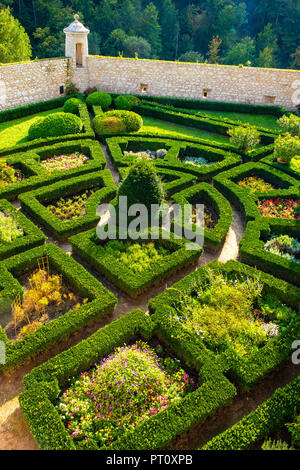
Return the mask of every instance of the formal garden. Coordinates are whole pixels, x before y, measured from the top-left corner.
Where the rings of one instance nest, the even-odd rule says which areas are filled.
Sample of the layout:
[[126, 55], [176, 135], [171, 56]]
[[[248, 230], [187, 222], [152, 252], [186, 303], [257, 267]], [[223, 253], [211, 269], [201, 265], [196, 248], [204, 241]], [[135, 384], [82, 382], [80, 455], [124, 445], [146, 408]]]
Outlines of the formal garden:
[[[0, 343], [5, 354], [0, 362], [0, 449], [85, 450], [152, 450], [167, 449], [222, 450], [292, 450], [300, 448], [300, 387], [299, 360], [293, 344], [300, 341], [300, 117], [279, 107], [145, 96], [119, 95], [91, 89], [79, 93], [0, 112]], [[98, 209], [107, 203], [120, 210], [122, 196], [126, 196], [129, 204], [164, 205], [165, 210], [158, 214], [154, 235], [147, 227], [131, 240], [129, 230], [124, 231], [120, 214], [115, 221], [115, 236], [104, 240], [98, 234], [108, 215]], [[176, 235], [183, 222], [182, 214], [173, 214], [168, 227], [164, 219], [172, 204], [191, 207], [183, 238]], [[203, 231], [203, 246], [185, 247], [198, 227]], [[203, 219], [198, 218], [198, 205], [204, 205]], [[132, 222], [132, 216], [126, 214], [126, 222]]]

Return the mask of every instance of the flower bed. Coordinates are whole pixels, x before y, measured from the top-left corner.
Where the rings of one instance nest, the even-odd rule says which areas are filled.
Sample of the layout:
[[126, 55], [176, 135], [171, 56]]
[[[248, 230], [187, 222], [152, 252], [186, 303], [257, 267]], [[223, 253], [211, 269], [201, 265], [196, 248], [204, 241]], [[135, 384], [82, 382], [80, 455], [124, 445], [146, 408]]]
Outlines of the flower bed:
[[[98, 142], [87, 140], [81, 140], [55, 144], [51, 146], [41, 147], [34, 150], [13, 154], [9, 152], [4, 156], [10, 167], [15, 169], [20, 176], [19, 180], [10, 181], [10, 184], [0, 185], [0, 197], [13, 200], [23, 193], [60, 180], [69, 178], [104, 169], [106, 164], [106, 160], [102, 150]], [[52, 158], [59, 153], [71, 154], [78, 152], [86, 155], [88, 159], [85, 164], [80, 166], [63, 171], [56, 169], [49, 171], [43, 166], [43, 162]]]
[[[133, 429], [125, 429], [125, 433], [120, 432], [116, 440], [107, 446], [99, 447], [96, 434], [80, 441], [72, 438], [61, 417], [62, 413], [57, 410], [58, 396], [65, 391], [67, 384], [75, 377], [90, 370], [96, 364], [101, 364], [103, 374], [112, 372], [111, 382], [106, 381], [105, 385], [114, 384], [114, 393], [123, 393], [123, 383], [115, 384], [116, 379], [124, 380], [126, 385], [129, 372], [139, 372], [143, 366], [135, 367], [136, 370], [120, 368], [115, 376], [113, 364], [109, 370], [106, 361], [119, 347], [126, 354], [133, 353], [129, 344], [135, 344], [138, 336], [149, 345], [151, 341], [157, 341], [157, 333], [160, 337], [159, 342], [164, 345], [173, 359], [179, 359], [185, 362], [187, 354], [179, 352], [169, 344], [159, 326], [152, 323], [151, 318], [139, 309], [122, 317], [67, 351], [36, 368], [24, 378], [25, 391], [20, 396], [20, 402], [24, 416], [41, 449], [47, 449], [142, 450], [161, 449], [169, 446], [176, 437], [187, 432], [190, 428], [203, 421], [231, 400], [236, 392], [235, 387], [217, 370], [209, 374], [203, 364], [199, 364], [196, 350], [190, 359], [194, 372], [199, 376], [199, 387], [173, 400], [169, 398], [169, 406], [163, 407], [163, 401], [157, 400], [157, 406], [151, 406], [152, 396], [148, 405], [158, 410], [144, 420], [138, 422]], [[145, 361], [144, 371], [149, 371], [149, 365], [154, 365], [149, 372], [151, 378], [155, 376], [167, 384], [168, 374], [161, 375], [161, 369], [156, 367], [154, 354], [151, 350]], [[127, 400], [147, 409], [147, 404], [144, 400], [145, 396], [144, 390], [141, 386], [141, 401], [135, 398], [137, 394], [131, 394], [131, 399]], [[182, 384], [180, 379], [179, 391], [176, 383], [171, 384], [166, 393], [178, 395]], [[105, 433], [106, 423], [100, 420], [98, 430], [100, 436]], [[99, 390], [102, 399], [105, 392], [99, 382]], [[114, 401], [115, 408], [122, 404], [119, 399]], [[124, 419], [121, 410], [117, 415], [117, 419]], [[171, 363], [164, 360], [164, 367], [169, 367]], [[141, 378], [137, 378], [134, 383], [140, 383]], [[162, 388], [159, 381], [158, 392]], [[128, 389], [124, 384], [125, 395]], [[97, 420], [93, 424], [97, 429]], [[158, 411], [159, 402], [162, 406]], [[156, 349], [156, 354], [161, 352]]]
[[[109, 169], [98, 172], [90, 173], [64, 181], [60, 181], [51, 185], [20, 195], [21, 206], [36, 220], [39, 222], [59, 239], [63, 240], [85, 228], [86, 229], [97, 225], [100, 219], [96, 212], [99, 204], [110, 201], [116, 195], [116, 187]], [[79, 198], [74, 204], [74, 195], [79, 194]], [[81, 194], [85, 194], [84, 198]]]
[[[194, 175], [201, 180], [207, 180], [218, 173], [234, 166], [242, 161], [240, 156], [225, 150], [206, 145], [201, 145], [183, 140], [175, 140], [159, 138], [127, 137], [114, 137], [106, 139], [107, 146], [115, 167], [129, 166], [136, 159], [130, 155], [124, 156], [124, 151], [133, 150], [156, 150], [161, 148], [165, 148], [169, 151], [163, 159], [160, 158], [155, 160], [155, 165], [160, 168], [164, 168], [183, 172]], [[198, 165], [187, 163], [184, 161], [184, 155], [204, 158], [208, 162], [212, 162], [208, 165]]]
[[70, 386], [61, 396], [57, 405], [57, 410], [67, 429], [70, 436], [76, 441], [93, 439], [99, 447], [104, 446], [109, 447], [112, 443], [130, 430], [132, 430], [155, 414], [167, 409], [169, 405], [175, 402], [197, 388], [193, 378], [182, 369], [180, 362], [169, 357], [160, 345], [154, 349], [141, 340], [132, 345], [115, 348], [114, 352], [88, 371], [73, 379]]
[[258, 200], [258, 206], [260, 213], [263, 217], [280, 218], [287, 219], [300, 220], [300, 199], [284, 198], [278, 197], [276, 198], [264, 199]]
[[1, 162], [0, 167], [0, 187], [20, 182], [23, 178], [21, 171], [11, 166], [4, 162]]
[[[172, 235], [160, 229], [157, 239], [149, 248], [145, 248], [154, 254], [156, 262], [148, 256], [145, 259], [145, 249], [143, 245], [149, 237], [149, 234], [141, 234], [140, 239], [129, 243], [131, 254], [129, 255], [128, 249], [125, 251], [115, 250], [119, 247], [124, 250], [124, 245], [119, 245], [120, 240], [113, 242], [100, 241], [95, 230], [91, 230], [77, 235], [70, 238], [74, 252], [87, 262], [116, 285], [132, 297], [136, 297], [142, 293], [151, 286], [160, 283], [164, 279], [190, 263], [197, 260], [201, 255], [203, 250], [201, 248], [193, 250], [187, 250], [185, 245], [187, 241], [183, 239], [177, 239]], [[130, 264], [134, 260], [134, 270]], [[141, 244], [141, 247], [137, 247], [137, 243]], [[141, 263], [139, 268], [137, 260]], [[116, 249], [111, 249], [112, 246]]]
[[167, 155], [168, 151], [168, 150], [165, 149], [151, 150], [148, 149], [144, 151], [134, 151], [136, 152], [130, 151], [124, 151], [124, 155], [125, 157], [136, 158], [144, 158], [152, 160], [162, 159]]
[[[300, 238], [300, 227], [297, 221], [282, 219], [264, 219], [260, 218], [248, 223], [245, 234], [240, 243], [240, 252], [241, 260], [246, 263], [251, 265], [256, 266], [264, 271], [268, 272], [297, 285], [300, 285], [300, 266], [296, 257], [298, 242]], [[276, 238], [282, 237], [280, 245], [269, 243], [272, 235]], [[283, 243], [287, 241], [286, 245]]]
[[149, 310], [153, 315], [152, 320], [163, 329], [171, 342], [190, 353], [196, 349], [199, 355], [199, 361], [217, 368], [230, 376], [233, 383], [246, 390], [252, 388], [260, 380], [286, 360], [290, 359], [292, 342], [298, 338], [300, 333], [300, 322], [297, 314], [300, 298], [300, 289], [238, 262], [231, 261], [225, 264], [214, 262], [198, 270], [174, 285], [149, 303]]
[[256, 176], [245, 177], [244, 179], [239, 181], [238, 184], [239, 187], [247, 190], [251, 193], [258, 192], [262, 192], [271, 191], [275, 189], [272, 185], [261, 178], [255, 177]]
[[0, 260], [4, 259], [31, 248], [41, 245], [45, 242], [46, 237], [40, 230], [9, 202], [2, 198], [0, 201]]
[[[234, 168], [218, 175], [213, 178], [214, 186], [227, 198], [241, 209], [247, 221], [253, 220], [262, 215], [258, 207], [261, 200], [282, 198], [283, 199], [299, 199], [299, 190], [300, 182], [288, 175], [261, 163], [248, 163]], [[253, 176], [262, 179], [276, 189], [273, 190], [251, 192], [239, 185], [240, 181]]]
[[[51, 276], [61, 275], [65, 285], [70, 289], [69, 293], [74, 295], [76, 299], [65, 299], [65, 309], [60, 312], [61, 314], [56, 317], [52, 315], [53, 311], [46, 311], [46, 315], [50, 314], [50, 318], [45, 318], [45, 322], [32, 332], [28, 331], [22, 338], [13, 340], [8, 338], [1, 326], [0, 329], [0, 340], [6, 344], [6, 363], [0, 366], [0, 370], [11, 370], [21, 365], [50, 346], [60, 341], [100, 317], [111, 313], [114, 309], [117, 299], [99, 282], [80, 265], [69, 256], [53, 244], [48, 244], [12, 257], [2, 262], [0, 274], [0, 299], [2, 323], [4, 315], [11, 316], [11, 306], [16, 299], [23, 299], [24, 304], [18, 301], [18, 305], [25, 308], [30, 300], [24, 296], [24, 290], [19, 280], [31, 278], [33, 272], [39, 268], [38, 261], [44, 258], [48, 259]], [[50, 292], [46, 295], [53, 296], [56, 291], [52, 287], [58, 283], [57, 277], [52, 277]], [[46, 298], [44, 294], [40, 308], [46, 307], [46, 300], [55, 307], [55, 299]], [[66, 291], [56, 289], [57, 301], [58, 294], [67, 295]], [[35, 309], [38, 298], [32, 299]], [[40, 289], [38, 289], [37, 296], [41, 295]], [[30, 287], [27, 280], [27, 291]], [[46, 283], [43, 287], [48, 288]], [[21, 332], [18, 328], [17, 333]], [[60, 314], [58, 309], [56, 313]]]
[[51, 172], [59, 170], [60, 171], [67, 171], [71, 169], [80, 167], [87, 163], [88, 157], [78, 152], [73, 153], [75, 154], [67, 155], [61, 155], [52, 157], [42, 161], [41, 164], [46, 170]]
[[[213, 217], [206, 216], [206, 225], [204, 229], [204, 245], [214, 251], [219, 249], [227, 234], [232, 222], [232, 212], [229, 202], [213, 187], [206, 183], [200, 183], [175, 194], [172, 198], [174, 202], [184, 207], [185, 204], [204, 204], [205, 208], [211, 207], [213, 212]], [[196, 227], [193, 221], [187, 220], [184, 225], [187, 233], [195, 231]], [[182, 226], [183, 220], [175, 218], [173, 222], [174, 231], [176, 226], [178, 227]], [[204, 221], [205, 219], [205, 211], [204, 213]]]

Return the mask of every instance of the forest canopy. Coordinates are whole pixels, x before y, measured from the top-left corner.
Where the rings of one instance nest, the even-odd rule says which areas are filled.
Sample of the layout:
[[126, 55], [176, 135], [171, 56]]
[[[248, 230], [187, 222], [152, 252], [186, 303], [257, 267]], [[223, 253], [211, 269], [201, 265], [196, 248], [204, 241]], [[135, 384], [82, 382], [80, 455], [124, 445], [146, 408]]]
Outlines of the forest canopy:
[[[291, 68], [300, 69], [300, 0], [151, 0], [66, 0], [0, 0], [2, 10], [9, 5], [13, 15], [24, 28], [30, 39], [32, 50], [32, 58], [60, 57], [64, 55], [64, 39], [63, 28], [73, 20], [74, 13], [79, 13], [81, 21], [90, 28], [89, 42], [91, 54], [199, 62], [218, 63], [234, 65]], [[5, 26], [2, 21], [0, 25], [0, 48], [2, 39], [1, 31]], [[6, 57], [7, 61], [14, 61], [14, 57]]]

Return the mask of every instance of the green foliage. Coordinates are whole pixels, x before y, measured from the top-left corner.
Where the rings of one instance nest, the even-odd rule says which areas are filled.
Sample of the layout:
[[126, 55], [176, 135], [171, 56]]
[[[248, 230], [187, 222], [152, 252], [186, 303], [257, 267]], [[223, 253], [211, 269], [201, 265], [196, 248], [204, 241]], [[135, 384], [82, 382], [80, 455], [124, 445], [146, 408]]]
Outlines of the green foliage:
[[25, 31], [24, 27], [20, 23], [19, 21], [12, 16], [10, 8], [3, 8], [3, 4], [0, 13], [0, 63], [7, 63], [27, 61], [31, 58], [31, 46], [29, 37]]
[[81, 119], [77, 116], [73, 114], [67, 113], [56, 113], [48, 116], [33, 123], [28, 132], [29, 140], [32, 140], [42, 138], [61, 136], [72, 134], [79, 134], [82, 130], [83, 125]]
[[87, 96], [86, 101], [87, 105], [92, 107], [93, 106], [101, 106], [102, 110], [107, 110], [110, 106], [112, 102], [112, 98], [111, 98], [110, 94], [107, 93], [102, 91], [96, 91]]
[[158, 176], [153, 163], [145, 159], [139, 159], [131, 167], [127, 176], [119, 188], [118, 196], [127, 196], [127, 200], [128, 208], [134, 204], [144, 204], [150, 211], [152, 205], [156, 204], [160, 205], [164, 198], [164, 192], [161, 180]]
[[198, 52], [194, 51], [188, 51], [181, 55], [178, 59], [179, 62], [202, 63], [204, 63], [204, 56]]
[[64, 102], [64, 108], [63, 108], [65, 113], [69, 113], [78, 115], [79, 112], [80, 100], [76, 98], [71, 98]]
[[20, 237], [22, 237], [24, 234], [23, 228], [19, 226], [18, 220], [17, 220], [16, 216], [9, 213], [5, 213], [0, 211], [0, 244], [7, 243], [11, 243]]
[[139, 58], [143, 59], [150, 58], [151, 54], [151, 44], [144, 38], [140, 36], [127, 36], [123, 43], [124, 53], [125, 57], [130, 57]]
[[296, 156], [300, 155], [300, 138], [297, 136], [293, 136], [287, 133], [286, 136], [278, 137], [275, 142], [274, 154], [275, 158], [279, 159], [279, 161], [289, 164], [292, 158]]
[[130, 110], [134, 107], [138, 105], [140, 101], [136, 96], [130, 95], [119, 95], [114, 101], [116, 108], [122, 110]]
[[143, 122], [142, 117], [138, 114], [134, 112], [125, 110], [118, 110], [114, 111], [109, 111], [103, 116], [108, 117], [114, 117], [121, 118], [124, 123], [126, 127], [127, 132], [136, 132], [143, 126]]
[[118, 134], [126, 132], [127, 130], [126, 126], [122, 118], [117, 116], [108, 116], [101, 114], [97, 114], [93, 121], [94, 127], [97, 135], [100, 136], [107, 134]]
[[290, 116], [285, 115], [281, 117], [278, 121], [279, 125], [288, 133], [289, 133], [293, 136], [297, 136], [300, 137], [300, 117], [297, 116], [293, 114], [288, 115]]
[[273, 441], [270, 439], [267, 440], [266, 439], [262, 445], [262, 450], [272, 451], [276, 450], [281, 451], [294, 450], [288, 447], [290, 446], [285, 442], [280, 440], [276, 441]]
[[239, 126], [228, 130], [228, 134], [230, 135], [230, 140], [231, 144], [235, 146], [236, 148], [244, 150], [245, 152], [249, 152], [259, 145], [260, 141], [260, 135], [257, 129], [249, 126], [245, 127], [243, 126]]

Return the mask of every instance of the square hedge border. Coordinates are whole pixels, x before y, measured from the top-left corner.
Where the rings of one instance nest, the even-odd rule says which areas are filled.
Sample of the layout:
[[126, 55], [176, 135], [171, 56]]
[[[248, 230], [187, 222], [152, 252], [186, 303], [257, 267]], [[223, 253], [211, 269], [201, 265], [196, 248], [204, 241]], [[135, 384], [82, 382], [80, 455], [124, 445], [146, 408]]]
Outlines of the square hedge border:
[[0, 284], [3, 289], [0, 293], [0, 305], [8, 307], [18, 294], [22, 294], [23, 290], [17, 279], [20, 276], [37, 268], [37, 260], [47, 256], [49, 261], [50, 268], [60, 273], [65, 281], [84, 298], [88, 298], [89, 302], [76, 310], [72, 310], [42, 326], [34, 332], [17, 341], [10, 341], [0, 326], [0, 339], [6, 344], [6, 363], [0, 366], [0, 371], [9, 371], [20, 366], [36, 355], [58, 342], [67, 338], [72, 334], [98, 319], [113, 312], [117, 301], [116, 297], [70, 256], [65, 253], [58, 247], [52, 244], [48, 244], [41, 247], [36, 248], [10, 258], [2, 262], [0, 268]]
[[274, 274], [280, 278], [297, 285], [300, 286], [300, 264], [295, 263], [285, 258], [267, 251], [264, 248], [264, 244], [272, 233], [280, 235], [285, 234], [300, 239], [300, 225], [296, 226], [291, 225], [288, 220], [282, 219], [271, 219], [259, 218], [248, 223], [244, 236], [240, 242], [240, 257], [242, 262], [249, 264], [269, 273]]
[[[155, 138], [127, 137], [113, 137], [106, 140], [108, 151], [112, 159], [115, 168], [122, 166], [128, 166], [134, 162], [136, 158], [128, 156], [126, 158], [122, 153], [130, 146], [135, 147], [136, 151], [151, 150], [156, 150], [164, 147], [168, 150], [168, 154], [162, 159], [155, 160], [155, 166], [188, 173], [194, 175], [201, 180], [208, 180], [213, 176], [242, 162], [242, 158], [238, 155], [222, 150], [185, 141], [174, 140], [162, 138]], [[180, 160], [180, 155], [188, 149], [192, 152], [201, 152], [201, 156], [217, 163], [208, 166], [203, 165], [198, 167], [196, 165], [185, 163]]]
[[[205, 228], [204, 231], [204, 245], [214, 251], [219, 250], [225, 238], [232, 223], [233, 216], [231, 207], [229, 203], [214, 187], [207, 183], [200, 183], [173, 195], [172, 201], [182, 206], [186, 204], [191, 204], [190, 200], [198, 196], [199, 200], [198, 204], [207, 202], [212, 205], [219, 219], [214, 229], [210, 231]], [[191, 223], [184, 228], [190, 232], [194, 232], [197, 226]], [[182, 226], [182, 220], [175, 219], [172, 226], [174, 231], [176, 225]]]
[[[213, 179], [214, 186], [226, 197], [241, 209], [247, 221], [262, 217], [256, 203], [260, 199], [265, 199], [275, 197], [299, 197], [300, 182], [290, 176], [275, 169], [268, 167], [260, 162], [258, 163], [247, 163], [216, 175]], [[283, 189], [274, 189], [273, 191], [257, 192], [251, 194], [246, 190], [238, 186], [234, 180], [240, 180], [248, 176], [252, 176], [253, 174], [266, 180], [271, 183], [283, 186]], [[298, 225], [300, 221], [294, 220], [289, 220], [290, 225]], [[273, 218], [277, 221], [283, 219]], [[270, 218], [264, 218], [267, 220]]]
[[[100, 219], [100, 217], [97, 213], [98, 206], [111, 200], [116, 194], [117, 189], [111, 174], [109, 170], [85, 174], [75, 178], [59, 181], [51, 185], [40, 188], [33, 191], [22, 194], [19, 198], [22, 208], [31, 216], [60, 240], [64, 240], [70, 236], [75, 234], [82, 230], [96, 226]], [[85, 190], [91, 189], [98, 186], [103, 186], [88, 198], [86, 205], [85, 203], [86, 215], [66, 221], [62, 221], [46, 207], [42, 203], [49, 203], [62, 197], [71, 196]]]
[[286, 423], [294, 418], [296, 412], [300, 412], [300, 377], [298, 377], [284, 387], [277, 389], [272, 396], [255, 410], [243, 418], [224, 432], [216, 436], [199, 450], [211, 450], [216, 451], [235, 450], [250, 450], [256, 444], [263, 439], [267, 438], [270, 434], [280, 429]]
[[[2, 158], [15, 153], [24, 152], [42, 146], [59, 143], [66, 141], [74, 140], [93, 139], [95, 138], [95, 134], [92, 128], [89, 113], [86, 104], [82, 101], [83, 99], [81, 95], [75, 96], [79, 98], [81, 102], [79, 106], [79, 116], [83, 123], [83, 132], [76, 134], [71, 134], [60, 136], [35, 139], [34, 140], [25, 142], [9, 148], [5, 148], [0, 150], [0, 158]], [[40, 110], [49, 109], [54, 109], [59, 106], [54, 106], [50, 108], [41, 106], [36, 108], [36, 113], [40, 113]], [[32, 111], [28, 115], [34, 114]]]
[[44, 244], [47, 238], [38, 227], [37, 227], [19, 211], [10, 203], [4, 199], [0, 199], [0, 211], [5, 213], [9, 213], [10, 215], [14, 215], [19, 225], [23, 229], [24, 235], [18, 238], [10, 243], [0, 243], [0, 260], [2, 260], [9, 257], [38, 246]]
[[[196, 353], [192, 358], [195, 371], [199, 374], [199, 388], [150, 418], [114, 442], [110, 448], [99, 448], [94, 440], [90, 439], [77, 444], [70, 437], [53, 403], [66, 385], [69, 378], [73, 377], [88, 369], [104, 357], [112, 353], [114, 348], [136, 340], [139, 337], [148, 342], [157, 332], [149, 316], [140, 310], [135, 310], [98, 331], [87, 339], [63, 353], [36, 368], [24, 378], [25, 391], [20, 395], [19, 399], [23, 414], [31, 430], [41, 449], [46, 450], [149, 450], [165, 448], [178, 436], [186, 432], [191, 428], [230, 402], [236, 394], [236, 389], [221, 373], [216, 370], [211, 371], [198, 363]], [[178, 357], [184, 361], [186, 356], [180, 352]], [[169, 347], [167, 339], [164, 344]], [[170, 348], [177, 354], [177, 350]]]
[[[176, 238], [173, 233], [169, 233], [161, 229], [159, 230], [158, 237], [154, 242], [172, 251], [172, 252], [150, 268], [140, 273], [134, 273], [121, 262], [116, 260], [112, 255], [106, 253], [104, 248], [97, 237], [95, 229], [82, 233], [68, 239], [72, 245], [74, 253], [87, 262], [98, 272], [103, 275], [110, 281], [130, 296], [134, 298], [141, 294], [149, 287], [161, 283], [165, 278], [170, 276], [185, 266], [197, 260], [203, 254], [203, 249], [193, 250], [186, 250], [185, 244], [188, 240]], [[142, 235], [138, 240], [134, 240], [134, 243], [153, 241], [149, 233]], [[166, 235], [166, 239], [162, 238]]]
[[298, 173], [293, 170], [287, 165], [278, 163], [274, 156], [274, 154], [264, 157], [260, 162], [268, 165], [271, 166], [271, 167], [281, 171], [284, 173], [286, 173], [291, 176], [295, 179], [300, 180], [300, 173]]
[[293, 341], [299, 338], [300, 332], [300, 317], [290, 323], [289, 327], [278, 336], [273, 338], [257, 352], [244, 359], [232, 350], [228, 350], [218, 355], [206, 347], [204, 342], [199, 338], [184, 332], [180, 325], [172, 323], [169, 318], [169, 313], [174, 303], [179, 297], [181, 291], [190, 294], [193, 283], [198, 281], [202, 282], [206, 277], [207, 269], [219, 270], [227, 275], [236, 277], [245, 276], [251, 276], [258, 272], [264, 285], [264, 293], [274, 294], [284, 303], [290, 306], [300, 314], [300, 289], [286, 282], [244, 264], [234, 261], [230, 261], [224, 264], [215, 261], [201, 268], [177, 283], [149, 302], [149, 310], [152, 320], [164, 330], [170, 344], [176, 344], [176, 348], [181, 348], [186, 351], [185, 354], [192, 354], [195, 348], [200, 350], [199, 360], [213, 364], [232, 381], [238, 386], [247, 391], [254, 387], [264, 376], [276, 368], [283, 362], [291, 357], [291, 346]]
[[[98, 142], [90, 140], [79, 140], [77, 141], [68, 141], [61, 143], [41, 147], [34, 150], [7, 156], [6, 160], [9, 165], [15, 166], [23, 172], [27, 178], [19, 182], [0, 187], [0, 198], [5, 198], [12, 200], [23, 193], [54, 182], [67, 179], [94, 171], [104, 169], [106, 162], [104, 154]], [[47, 171], [40, 163], [41, 159], [53, 156], [58, 153], [68, 152], [72, 153], [75, 151], [86, 152], [90, 158], [90, 161], [80, 167], [65, 171], [61, 171], [57, 170], [52, 172]]]
[[[185, 173], [178, 171], [156, 167], [157, 174], [158, 174], [162, 180], [163, 186], [167, 195], [170, 196], [192, 185], [196, 182], [196, 176]], [[119, 170], [120, 180], [123, 181], [128, 174], [130, 167], [119, 167], [118, 172]]]

